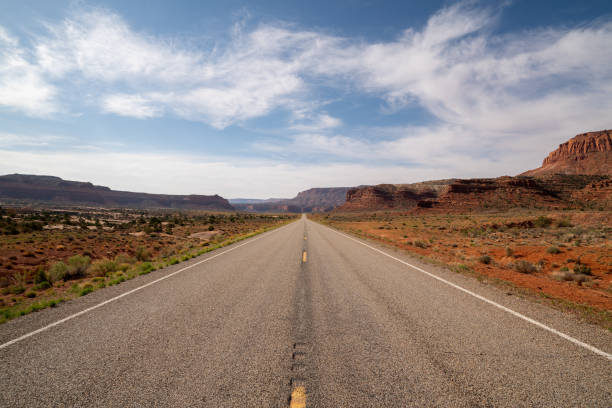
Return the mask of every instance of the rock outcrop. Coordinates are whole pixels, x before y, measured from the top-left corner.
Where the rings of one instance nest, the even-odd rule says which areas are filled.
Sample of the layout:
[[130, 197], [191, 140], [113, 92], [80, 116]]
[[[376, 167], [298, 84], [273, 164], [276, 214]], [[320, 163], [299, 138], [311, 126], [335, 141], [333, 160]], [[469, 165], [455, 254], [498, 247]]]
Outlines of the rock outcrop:
[[503, 210], [511, 208], [565, 208], [594, 206], [612, 209], [612, 182], [608, 176], [588, 175], [573, 175], [555, 174], [538, 177], [530, 177], [524, 176], [483, 179], [453, 179], [401, 185], [381, 185], [356, 188], [347, 191], [347, 202], [336, 210], [341, 211], [402, 210], [455, 212], [488, 210], [487, 209]]
[[348, 191], [346, 203], [337, 209], [341, 211], [365, 211], [385, 209], [407, 210], [434, 209], [445, 211], [467, 211], [487, 209], [506, 209], [515, 207], [528, 208], [612, 208], [612, 129], [581, 134], [560, 145], [558, 149], [548, 155], [540, 168], [526, 172], [516, 177], [505, 177], [482, 179], [452, 179], [410, 184], [394, 185], [385, 184], [355, 188]]
[[[333, 187], [331, 188], [313, 188], [298, 193], [297, 196], [291, 199], [275, 199], [262, 202], [247, 202], [232, 204], [238, 209], [246, 211], [265, 212], [320, 212], [329, 211], [343, 204], [346, 200], [346, 194], [349, 189], [348, 187]], [[242, 199], [244, 202], [248, 199]]]
[[526, 176], [534, 176], [538, 177], [551, 174], [577, 174], [600, 175], [612, 175], [612, 130], [602, 130], [604, 131], [591, 132], [580, 134], [559, 146], [559, 148], [549, 154], [544, 160], [540, 168], [528, 171], [522, 174]]
[[33, 203], [44, 203], [60, 205], [82, 205], [106, 207], [158, 208], [217, 210], [234, 210], [227, 200], [217, 195], [175, 195], [153, 194], [119, 191], [112, 190], [107, 187], [94, 185], [88, 182], [80, 182], [64, 180], [58, 177], [15, 174], [0, 176], [0, 200], [5, 200]]
[[438, 197], [440, 193], [446, 190], [452, 181], [448, 180], [442, 180], [440, 181], [400, 185], [386, 184], [353, 188], [347, 191], [346, 196], [346, 202], [338, 209], [348, 211], [378, 209], [409, 208], [415, 207], [421, 203], [421, 205], [430, 206], [429, 201], [434, 200]]

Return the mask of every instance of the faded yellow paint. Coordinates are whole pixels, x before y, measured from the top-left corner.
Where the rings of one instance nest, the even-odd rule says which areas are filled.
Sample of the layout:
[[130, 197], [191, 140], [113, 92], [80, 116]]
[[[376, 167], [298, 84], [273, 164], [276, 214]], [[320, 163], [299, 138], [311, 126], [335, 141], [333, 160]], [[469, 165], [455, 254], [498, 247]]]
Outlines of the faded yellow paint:
[[305, 408], [306, 406], [306, 390], [304, 386], [298, 386], [293, 389], [291, 396], [291, 399], [289, 407], [292, 408]]
[[304, 250], [303, 255], [302, 262], [305, 263], [307, 262], [307, 252], [305, 251]]

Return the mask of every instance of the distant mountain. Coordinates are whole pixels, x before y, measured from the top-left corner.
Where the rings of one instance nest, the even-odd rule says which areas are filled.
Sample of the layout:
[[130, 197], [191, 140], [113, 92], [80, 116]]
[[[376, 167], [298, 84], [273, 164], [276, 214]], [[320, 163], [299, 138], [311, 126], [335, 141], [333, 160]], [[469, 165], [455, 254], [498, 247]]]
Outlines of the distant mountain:
[[231, 202], [236, 208], [244, 211], [267, 212], [318, 212], [329, 211], [343, 204], [346, 200], [346, 194], [350, 187], [333, 187], [331, 188], [313, 188], [301, 192], [295, 197], [291, 199], [271, 199], [260, 202], [242, 202], [244, 203]]
[[82, 205], [107, 207], [195, 209], [208, 210], [235, 210], [227, 200], [217, 195], [171, 195], [116, 191], [104, 186], [97, 186], [87, 182], [70, 181], [52, 176], [13, 174], [0, 176], [0, 202], [4, 200], [48, 203], [59, 205]]
[[288, 199], [280, 198], [259, 199], [241, 198], [230, 198], [228, 200], [230, 204], [253, 204], [270, 203], [282, 201], [286, 200]]
[[533, 176], [537, 177], [554, 174], [572, 174], [605, 175], [612, 176], [612, 130], [602, 130], [604, 131], [590, 132], [577, 135], [568, 141], [560, 145], [559, 148], [549, 154], [544, 160], [540, 168], [528, 171], [522, 174], [525, 176]]

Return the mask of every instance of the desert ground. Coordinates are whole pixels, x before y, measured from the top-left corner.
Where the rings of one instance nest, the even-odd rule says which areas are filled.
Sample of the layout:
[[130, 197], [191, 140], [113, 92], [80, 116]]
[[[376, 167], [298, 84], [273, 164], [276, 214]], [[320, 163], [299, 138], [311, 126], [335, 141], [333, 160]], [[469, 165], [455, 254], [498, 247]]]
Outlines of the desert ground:
[[435, 214], [394, 211], [327, 213], [312, 216], [315, 220], [347, 232], [401, 249], [430, 262], [447, 266], [451, 269], [507, 288], [508, 292], [530, 297], [579, 314], [591, 321], [612, 329], [612, 214], [608, 211], [550, 211], [518, 209], [504, 212], [485, 212], [458, 214]]
[[114, 285], [165, 266], [177, 263], [252, 235], [283, 224], [295, 218], [293, 214], [253, 214], [191, 211], [85, 208], [0, 208], [0, 323], [43, 308], [56, 306], [60, 302], [85, 295], [96, 289]]

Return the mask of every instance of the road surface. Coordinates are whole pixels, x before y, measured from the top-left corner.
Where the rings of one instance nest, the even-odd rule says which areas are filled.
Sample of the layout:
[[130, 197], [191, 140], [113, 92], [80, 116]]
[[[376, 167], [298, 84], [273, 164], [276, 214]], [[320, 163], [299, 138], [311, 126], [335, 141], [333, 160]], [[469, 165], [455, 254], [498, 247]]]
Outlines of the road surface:
[[583, 324], [566, 315], [457, 274], [418, 263], [403, 253], [366, 244], [303, 218], [284, 227], [188, 261], [88, 295], [55, 308], [28, 315], [0, 326], [0, 406], [159, 407], [362, 407], [567, 406], [612, 407], [612, 334], [600, 328]]

